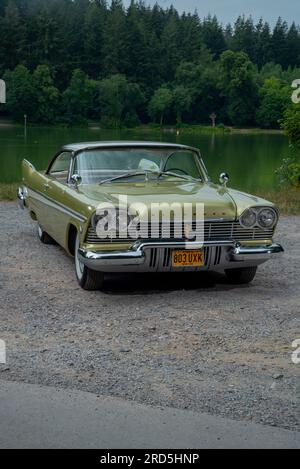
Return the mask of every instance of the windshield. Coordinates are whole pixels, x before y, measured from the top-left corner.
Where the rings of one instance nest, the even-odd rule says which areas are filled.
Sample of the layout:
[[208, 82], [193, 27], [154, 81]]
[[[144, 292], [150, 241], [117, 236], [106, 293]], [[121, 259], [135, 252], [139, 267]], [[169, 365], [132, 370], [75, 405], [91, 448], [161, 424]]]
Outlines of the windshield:
[[196, 152], [189, 150], [159, 149], [126, 148], [122, 149], [104, 149], [90, 150], [81, 152], [76, 156], [75, 160], [73, 173], [81, 176], [83, 184], [97, 183], [122, 176], [127, 176], [120, 180], [116, 179], [115, 181], [124, 183], [132, 182], [132, 177], [136, 181], [145, 181], [145, 172], [147, 175], [147, 179], [157, 178], [160, 173], [168, 172], [167, 178], [179, 181], [176, 175], [187, 176], [196, 179], [203, 179], [199, 158]]

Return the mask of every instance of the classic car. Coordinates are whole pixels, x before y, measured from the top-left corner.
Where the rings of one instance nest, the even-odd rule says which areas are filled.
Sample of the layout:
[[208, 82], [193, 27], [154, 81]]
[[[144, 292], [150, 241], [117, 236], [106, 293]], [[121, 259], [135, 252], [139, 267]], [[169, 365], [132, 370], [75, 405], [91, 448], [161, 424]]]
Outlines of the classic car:
[[[19, 205], [27, 208], [32, 219], [37, 222], [37, 233], [42, 243], [59, 243], [75, 261], [75, 272], [80, 286], [88, 291], [102, 288], [105, 272], [171, 272], [208, 271], [224, 273], [231, 284], [248, 284], [254, 279], [258, 266], [284, 251], [281, 245], [272, 241], [278, 221], [278, 210], [271, 202], [227, 187], [229, 176], [222, 172], [218, 184], [211, 182], [199, 149], [171, 143], [114, 141], [110, 142], [77, 143], [64, 146], [54, 157], [45, 171], [39, 171], [27, 160], [23, 161], [23, 182], [18, 191]], [[169, 218], [165, 220], [163, 211], [153, 221], [152, 216], [153, 207], [161, 204], [170, 206], [175, 203], [191, 207], [190, 219], [179, 219], [172, 211]], [[203, 206], [202, 219], [197, 220], [196, 204]], [[136, 236], [129, 235], [128, 227], [134, 223]], [[120, 204], [120, 199], [127, 201], [124, 209]], [[135, 207], [136, 213], [128, 210], [129, 205]], [[107, 227], [107, 236], [102, 235]], [[144, 209], [146, 217], [141, 215]], [[99, 235], [99, 223], [102, 230]]]

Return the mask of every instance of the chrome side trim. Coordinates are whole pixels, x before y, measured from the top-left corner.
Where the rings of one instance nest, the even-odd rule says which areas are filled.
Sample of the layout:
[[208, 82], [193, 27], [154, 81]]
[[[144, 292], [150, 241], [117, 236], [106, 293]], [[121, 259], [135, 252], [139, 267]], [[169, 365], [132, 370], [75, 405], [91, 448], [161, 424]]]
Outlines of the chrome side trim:
[[35, 171], [36, 169], [33, 164], [26, 159], [22, 160], [24, 161], [24, 163], [28, 164], [28, 165], [31, 169]]
[[39, 196], [40, 198], [45, 199], [48, 201], [48, 205], [51, 206], [56, 209], [61, 211], [61, 212], [72, 216], [81, 222], [86, 222], [87, 218], [77, 212], [58, 202], [37, 190], [30, 188], [29, 189], [29, 190]]

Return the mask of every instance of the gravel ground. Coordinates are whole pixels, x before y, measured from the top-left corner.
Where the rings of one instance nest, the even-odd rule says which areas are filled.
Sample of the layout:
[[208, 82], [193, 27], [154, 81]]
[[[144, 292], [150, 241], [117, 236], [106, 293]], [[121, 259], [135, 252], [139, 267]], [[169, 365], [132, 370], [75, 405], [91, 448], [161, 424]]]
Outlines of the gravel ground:
[[85, 292], [78, 287], [74, 274], [73, 262], [59, 246], [42, 246], [36, 235], [34, 223], [11, 203], [0, 203], [0, 338], [7, 342], [8, 365], [0, 365], [0, 379], [40, 384], [88, 391], [101, 395], [115, 396], [142, 403], [188, 409], [292, 429], [300, 429], [300, 366], [292, 363], [292, 342], [300, 336], [300, 252], [299, 247], [300, 217], [284, 217], [281, 221], [277, 238], [286, 248], [285, 256], [262, 266], [253, 284], [245, 287], [234, 287], [227, 284], [224, 278], [197, 274], [112, 276], [108, 278], [103, 292]]

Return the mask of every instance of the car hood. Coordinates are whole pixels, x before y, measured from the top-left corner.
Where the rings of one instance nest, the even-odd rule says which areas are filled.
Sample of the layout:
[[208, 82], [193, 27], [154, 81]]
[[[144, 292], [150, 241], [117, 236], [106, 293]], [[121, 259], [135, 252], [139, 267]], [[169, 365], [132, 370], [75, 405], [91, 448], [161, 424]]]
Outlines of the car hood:
[[149, 211], [151, 203], [192, 203], [195, 210], [196, 203], [205, 203], [205, 218], [218, 218], [235, 219], [237, 214], [237, 208], [234, 199], [230, 193], [222, 187], [209, 183], [204, 183], [184, 181], [166, 182], [149, 181], [140, 183], [119, 183], [87, 185], [79, 185], [78, 192], [88, 200], [90, 205], [96, 208], [100, 203], [105, 202], [111, 203], [117, 207], [119, 203], [119, 196], [128, 196], [128, 205], [134, 203], [143, 203]]

